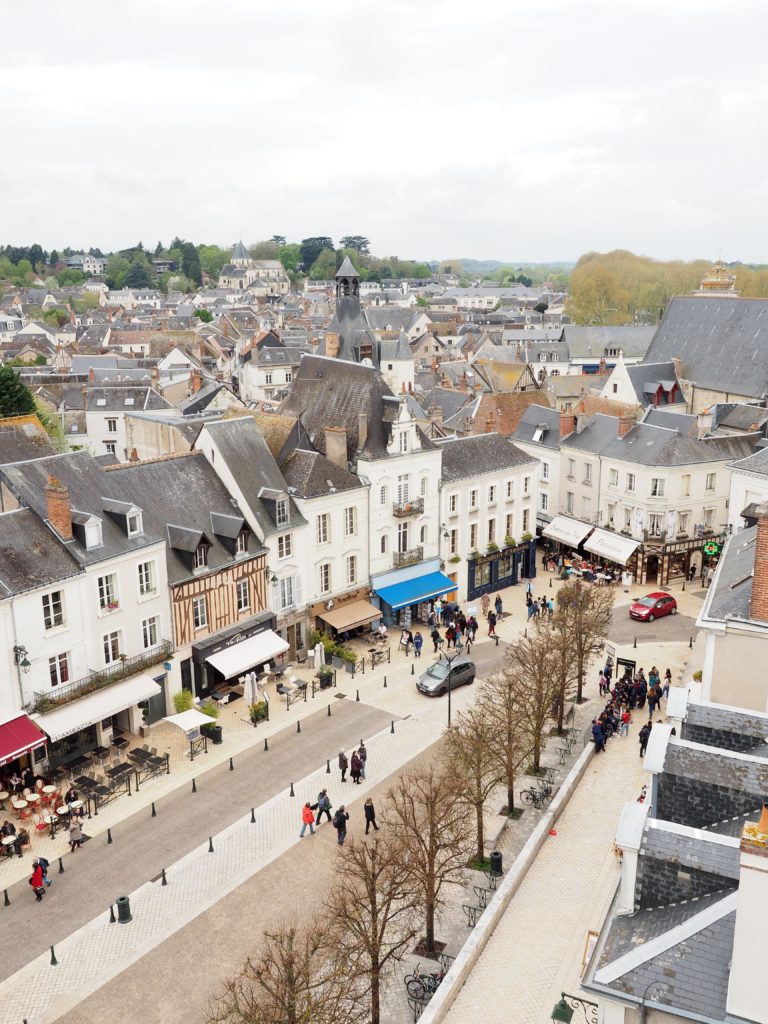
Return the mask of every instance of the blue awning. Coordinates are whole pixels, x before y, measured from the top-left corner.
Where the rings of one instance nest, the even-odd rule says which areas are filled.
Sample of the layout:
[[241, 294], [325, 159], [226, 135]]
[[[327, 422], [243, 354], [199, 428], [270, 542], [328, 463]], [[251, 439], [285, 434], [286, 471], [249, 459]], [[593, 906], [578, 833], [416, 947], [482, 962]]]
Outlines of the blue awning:
[[401, 583], [379, 589], [375, 592], [382, 601], [387, 604], [394, 610], [434, 598], [457, 589], [457, 584], [441, 572], [436, 572], [405, 581]]

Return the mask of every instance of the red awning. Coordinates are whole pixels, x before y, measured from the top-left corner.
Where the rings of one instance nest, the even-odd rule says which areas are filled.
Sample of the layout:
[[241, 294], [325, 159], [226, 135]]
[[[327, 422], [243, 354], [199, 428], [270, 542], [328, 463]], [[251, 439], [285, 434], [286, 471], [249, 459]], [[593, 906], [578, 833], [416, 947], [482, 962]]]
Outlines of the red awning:
[[23, 713], [22, 715], [0, 725], [0, 767], [27, 752], [47, 743], [47, 738], [33, 722]]

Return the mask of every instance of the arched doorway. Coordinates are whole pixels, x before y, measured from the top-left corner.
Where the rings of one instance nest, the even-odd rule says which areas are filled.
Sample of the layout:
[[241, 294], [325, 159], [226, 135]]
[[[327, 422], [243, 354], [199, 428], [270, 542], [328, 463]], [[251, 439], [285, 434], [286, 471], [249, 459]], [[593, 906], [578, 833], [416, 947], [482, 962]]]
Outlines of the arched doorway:
[[646, 566], [645, 577], [646, 583], [654, 583], [657, 581], [659, 568], [659, 557], [656, 555], [648, 555], [646, 559]]

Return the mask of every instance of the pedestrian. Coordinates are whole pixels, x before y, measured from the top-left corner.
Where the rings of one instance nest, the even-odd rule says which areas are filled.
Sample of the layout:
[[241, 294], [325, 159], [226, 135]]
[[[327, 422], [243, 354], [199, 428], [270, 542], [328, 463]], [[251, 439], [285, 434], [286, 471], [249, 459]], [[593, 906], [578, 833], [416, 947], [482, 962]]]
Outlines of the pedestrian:
[[341, 771], [341, 781], [342, 783], [346, 781], [346, 772], [349, 766], [349, 762], [346, 755], [343, 751], [339, 752], [338, 761], [338, 766]]
[[373, 825], [374, 831], [378, 831], [378, 827], [376, 820], [375, 808], [372, 800], [369, 796], [365, 802], [364, 806], [364, 810], [366, 825], [365, 834], [368, 835], [370, 826]]
[[715, 571], [713, 565], [709, 565], [706, 571], [706, 589], [709, 589], [711, 586]]
[[50, 865], [48, 860], [44, 857], [40, 857], [36, 859], [42, 870], [43, 880], [46, 886], [50, 887], [52, 880], [48, 876], [48, 869]]
[[621, 722], [618, 735], [626, 737], [628, 735], [629, 725], [631, 721], [631, 715], [627, 706], [624, 706], [621, 714]]
[[549, 622], [553, 619], [554, 615], [554, 603], [552, 598], [550, 597], [547, 602], [547, 608]]
[[526, 598], [530, 597], [532, 602], [532, 592], [533, 588], [531, 579], [527, 579], [525, 587]]
[[691, 564], [688, 573], [688, 579], [690, 583], [693, 583], [696, 573], [696, 569], [695, 564]]
[[647, 700], [649, 715], [649, 719], [651, 719], [657, 707], [656, 688], [652, 688], [648, 690]]
[[445, 638], [447, 642], [446, 646], [448, 650], [454, 645], [455, 639], [455, 628], [452, 623], [446, 630], [445, 634]]
[[497, 595], [494, 603], [496, 612], [497, 618], [501, 618], [503, 605], [501, 596]]
[[311, 834], [314, 834], [314, 813], [310, 804], [307, 800], [302, 810], [302, 826], [300, 832], [300, 837], [302, 839], [308, 826]]
[[540, 615], [541, 607], [539, 600], [538, 599], [534, 601], [532, 608], [532, 612], [534, 621], [537, 621]]
[[32, 886], [37, 902], [41, 902], [46, 891], [43, 881], [43, 870], [37, 859], [33, 863], [33, 873], [28, 882]]
[[414, 639], [414, 655], [416, 658], [420, 658], [423, 644], [423, 637], [420, 632], [416, 632]]
[[346, 822], [349, 820], [349, 813], [345, 811], [345, 805], [340, 805], [333, 819], [332, 825], [337, 831], [338, 844], [342, 846], [346, 838], [347, 830]]
[[332, 820], [330, 811], [332, 806], [326, 789], [322, 789], [318, 795], [317, 800], [317, 815], [315, 824], [319, 826], [323, 814], [326, 814], [328, 822]]
[[606, 690], [606, 680], [605, 675], [603, 670], [601, 669], [599, 673], [598, 680], [599, 695], [601, 696], [605, 694]]
[[440, 646], [442, 645], [442, 638], [436, 626], [431, 633], [431, 637], [434, 647], [434, 653], [437, 654]]
[[69, 827], [69, 844], [72, 852], [74, 852], [81, 846], [82, 840], [82, 826], [79, 818], [72, 818]]
[[357, 753], [361, 765], [360, 770], [360, 776], [365, 781], [366, 775], [367, 751], [365, 746], [361, 740]]
[[350, 769], [350, 776], [355, 784], [359, 784], [361, 775], [361, 761], [357, 751], [353, 751], [351, 758]]
[[672, 676], [671, 672], [668, 667], [665, 672], [663, 688], [662, 689], [662, 694], [665, 699], [667, 699], [669, 695], [669, 692], [672, 680]]
[[534, 602], [530, 595], [527, 595], [526, 599], [527, 605], [527, 616], [529, 622], [534, 615], [535, 607]]
[[488, 616], [488, 621], [489, 627], [488, 632], [488, 636], [495, 636], [496, 615], [493, 611], [489, 611]]
[[70, 787], [65, 796], [64, 801], [67, 805], [78, 800], [78, 795], [76, 790], [72, 787]]
[[481, 600], [481, 604], [483, 617], [487, 617], [490, 606], [490, 599], [487, 594], [483, 594]]
[[476, 618], [473, 613], [468, 621], [468, 633], [470, 634], [470, 638], [473, 643], [475, 642], [475, 638], [478, 627], [478, 623]]
[[640, 753], [640, 758], [644, 757], [652, 728], [652, 722], [650, 721], [641, 728], [639, 735]]
[[595, 750], [595, 754], [605, 750], [605, 738], [602, 727], [594, 718], [592, 721], [592, 734]]

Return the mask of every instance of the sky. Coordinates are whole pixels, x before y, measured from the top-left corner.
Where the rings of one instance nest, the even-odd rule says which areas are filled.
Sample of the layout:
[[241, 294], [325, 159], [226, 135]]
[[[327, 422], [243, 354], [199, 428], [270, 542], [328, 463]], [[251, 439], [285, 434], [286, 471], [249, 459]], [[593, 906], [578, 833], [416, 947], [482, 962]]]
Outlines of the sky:
[[462, 257], [522, 261], [575, 260], [585, 251], [621, 248], [659, 258], [700, 258], [768, 262], [765, 203], [768, 198], [768, 65], [764, 56], [768, 9], [765, 0], [387, 0], [134, 0], [128, 5], [92, 0], [42, 1], [6, 10], [0, 81], [0, 243], [111, 250], [173, 238], [227, 245], [283, 235], [293, 242], [313, 235], [365, 235], [376, 255], [423, 259]]

